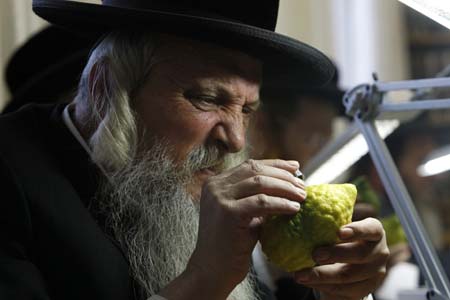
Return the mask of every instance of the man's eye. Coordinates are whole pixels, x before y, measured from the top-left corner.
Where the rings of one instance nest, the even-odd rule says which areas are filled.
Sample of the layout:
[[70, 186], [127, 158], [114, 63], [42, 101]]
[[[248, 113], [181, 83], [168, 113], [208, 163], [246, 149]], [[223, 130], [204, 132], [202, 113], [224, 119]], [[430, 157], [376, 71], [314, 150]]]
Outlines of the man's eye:
[[217, 100], [214, 96], [204, 95], [195, 95], [197, 96], [193, 96], [191, 99], [199, 102], [208, 103], [216, 103], [217, 101]]
[[208, 103], [208, 102], [212, 103], [216, 101], [216, 97], [213, 95], [200, 93], [192, 91], [188, 91], [184, 93], [184, 97], [189, 100], [193, 102], [203, 102]]
[[183, 96], [185, 96], [185, 98], [189, 100], [192, 104], [193, 105], [199, 109], [204, 110], [214, 109], [216, 106], [220, 104], [220, 100], [214, 95], [207, 94], [191, 93], [187, 93]]
[[252, 108], [247, 106], [245, 106], [242, 108], [242, 112], [245, 114], [251, 114], [255, 112], [255, 109]]

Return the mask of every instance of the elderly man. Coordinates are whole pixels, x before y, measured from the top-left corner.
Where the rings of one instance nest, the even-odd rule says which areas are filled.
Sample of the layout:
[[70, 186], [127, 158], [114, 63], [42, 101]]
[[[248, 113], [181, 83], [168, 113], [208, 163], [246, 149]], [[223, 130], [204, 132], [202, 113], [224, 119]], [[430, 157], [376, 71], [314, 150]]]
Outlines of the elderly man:
[[[77, 94], [69, 105], [30, 106], [0, 119], [0, 179], [2, 183], [0, 259], [0, 299], [159, 299], [255, 299], [253, 281], [249, 273], [252, 251], [258, 240], [258, 230], [267, 215], [296, 213], [305, 197], [304, 183], [292, 175], [299, 167], [296, 161], [267, 160], [245, 160], [245, 136], [250, 116], [257, 108], [262, 78], [272, 85], [286, 86], [298, 80], [304, 84], [325, 82], [332, 74], [329, 61], [315, 49], [273, 32], [278, 1], [191, 1], [106, 1], [101, 5], [55, 0], [34, 0], [35, 12], [49, 21], [86, 34], [103, 34], [96, 45], [82, 74]], [[346, 225], [338, 234], [347, 242], [317, 252], [318, 266], [294, 275], [298, 281], [320, 292], [322, 299], [360, 299], [376, 287], [384, 275], [388, 253], [382, 226], [372, 218]]]

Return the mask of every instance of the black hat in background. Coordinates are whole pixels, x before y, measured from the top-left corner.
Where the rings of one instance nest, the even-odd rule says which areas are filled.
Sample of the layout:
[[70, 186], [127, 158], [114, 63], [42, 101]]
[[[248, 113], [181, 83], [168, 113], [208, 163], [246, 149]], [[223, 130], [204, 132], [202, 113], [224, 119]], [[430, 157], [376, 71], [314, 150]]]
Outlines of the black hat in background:
[[340, 88], [338, 84], [339, 78], [339, 73], [336, 66], [333, 64], [335, 72], [331, 80], [326, 85], [317, 87], [302, 87], [302, 86], [280, 89], [282, 88], [263, 87], [261, 94], [261, 96], [267, 109], [276, 111], [285, 112], [289, 111], [294, 112], [293, 108], [297, 106], [298, 102], [309, 98], [313, 101], [319, 100], [329, 104], [331, 106], [337, 111], [340, 116], [346, 116], [345, 109], [342, 101], [345, 91]]
[[91, 48], [96, 41], [76, 35], [63, 29], [53, 26], [48, 26], [34, 35], [21, 46], [12, 56], [7, 65], [5, 75], [6, 82], [11, 94], [11, 99], [2, 112], [11, 112], [16, 110], [25, 104], [30, 102], [39, 103], [49, 103], [56, 102], [60, 96], [72, 90], [77, 86], [80, 76], [85, 65]]
[[427, 136], [432, 137], [437, 144], [442, 145], [450, 145], [450, 109], [441, 109], [439, 110], [422, 111], [418, 116], [413, 119], [401, 124], [392, 134], [387, 137], [385, 141], [394, 158], [398, 157], [401, 153], [400, 152], [407, 140], [413, 140], [420, 136]]
[[99, 37], [109, 31], [118, 29], [139, 30], [146, 30], [159, 33], [165, 33], [216, 44], [223, 47], [242, 51], [261, 60], [264, 65], [264, 84], [278, 87], [323, 85], [332, 78], [334, 71], [333, 65], [327, 57], [315, 48], [296, 40], [274, 32], [278, 11], [278, 0], [152, 0], [103, 0], [101, 4], [94, 4], [61, 0], [33, 0], [33, 9], [37, 14], [51, 23], [58, 25], [87, 36]]

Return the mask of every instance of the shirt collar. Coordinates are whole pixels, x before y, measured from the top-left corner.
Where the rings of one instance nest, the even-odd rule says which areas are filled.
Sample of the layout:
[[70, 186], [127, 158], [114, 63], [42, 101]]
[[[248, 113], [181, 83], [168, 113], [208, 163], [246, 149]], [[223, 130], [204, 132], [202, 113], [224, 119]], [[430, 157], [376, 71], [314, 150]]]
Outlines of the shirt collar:
[[[93, 162], [93, 153], [91, 149], [84, 139], [81, 135], [79, 131], [73, 122], [70, 114], [73, 109], [73, 103], [69, 103], [64, 109], [62, 115], [63, 121], [66, 126], [75, 138], [88, 154]], [[99, 164], [95, 162], [97, 166], [107, 178], [108, 178], [106, 170]]]

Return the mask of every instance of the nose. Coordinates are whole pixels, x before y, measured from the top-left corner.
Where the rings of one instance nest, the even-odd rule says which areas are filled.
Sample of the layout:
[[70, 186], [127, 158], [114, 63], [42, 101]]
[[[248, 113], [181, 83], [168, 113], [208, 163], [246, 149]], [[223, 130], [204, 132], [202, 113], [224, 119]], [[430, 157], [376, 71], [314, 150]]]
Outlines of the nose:
[[222, 120], [215, 125], [213, 129], [211, 134], [214, 141], [217, 145], [225, 151], [230, 153], [237, 152], [241, 150], [245, 147], [246, 139], [246, 126], [242, 117], [235, 117]]

